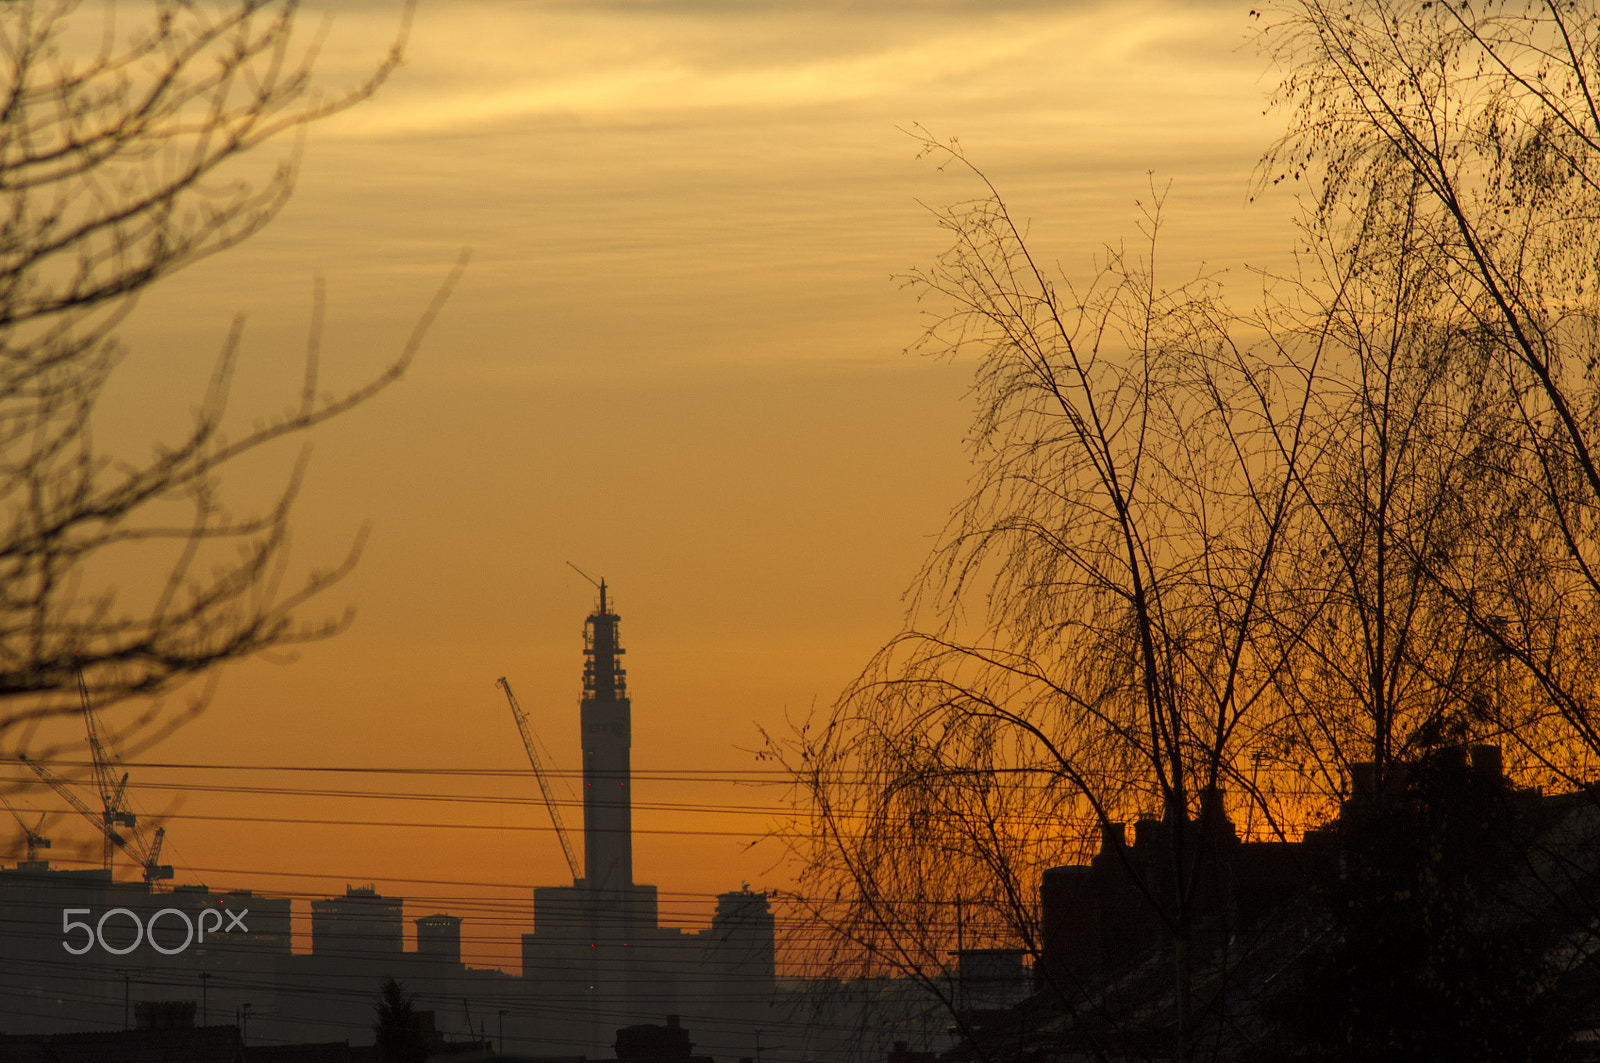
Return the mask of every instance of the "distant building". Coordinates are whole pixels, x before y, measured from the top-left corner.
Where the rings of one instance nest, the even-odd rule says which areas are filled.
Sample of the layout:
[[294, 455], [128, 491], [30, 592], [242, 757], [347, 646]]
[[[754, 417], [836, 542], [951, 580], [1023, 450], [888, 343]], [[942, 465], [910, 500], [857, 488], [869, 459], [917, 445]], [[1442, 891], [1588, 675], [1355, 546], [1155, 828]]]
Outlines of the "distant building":
[[[46, 1033], [89, 1025], [120, 1026], [133, 1024], [132, 1004], [165, 997], [160, 986], [192, 985], [202, 1003], [201, 1026], [210, 1018], [233, 1014], [234, 1002], [224, 1003], [223, 985], [273, 985], [291, 960], [290, 899], [261, 897], [248, 891], [212, 893], [203, 886], [181, 886], [170, 892], [152, 892], [148, 882], [114, 882], [110, 871], [53, 869], [38, 860], [14, 869], [0, 869], [0, 1006], [8, 1033]], [[201, 971], [212, 984], [201, 992]]]
[[457, 965], [461, 962], [461, 918], [446, 914], [436, 914], [415, 919], [418, 956], [438, 963]]
[[373, 887], [348, 887], [343, 897], [311, 902], [312, 918], [312, 955], [317, 956], [348, 958], [397, 957], [403, 953], [403, 899], [382, 897]]
[[291, 899], [266, 897], [249, 890], [234, 890], [213, 894], [206, 885], [179, 885], [168, 894], [150, 895], [160, 900], [158, 906], [181, 908], [197, 921], [200, 911], [210, 908], [223, 913], [237, 913], [237, 920], [225, 919], [223, 927], [234, 926], [234, 930], [221, 936], [213, 935], [206, 940], [209, 948], [248, 949], [255, 953], [288, 956], [292, 950], [291, 917]]
[[775, 985], [775, 921], [765, 893], [742, 889], [718, 895], [716, 911], [710, 928], [702, 935], [705, 966], [716, 983], [714, 990], [725, 997], [734, 996], [743, 999], [765, 999], [771, 996]]

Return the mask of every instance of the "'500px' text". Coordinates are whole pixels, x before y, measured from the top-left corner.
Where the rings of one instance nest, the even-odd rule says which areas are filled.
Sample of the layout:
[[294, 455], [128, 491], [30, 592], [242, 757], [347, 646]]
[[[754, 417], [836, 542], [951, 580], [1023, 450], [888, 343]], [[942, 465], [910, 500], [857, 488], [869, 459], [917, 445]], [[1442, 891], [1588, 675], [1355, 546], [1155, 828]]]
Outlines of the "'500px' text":
[[[147, 937], [151, 947], [162, 954], [173, 955], [183, 952], [192, 943], [203, 943], [207, 933], [229, 933], [236, 929], [248, 933], [242, 917], [248, 914], [248, 909], [237, 910], [204, 908], [194, 920], [186, 912], [173, 908], [166, 908], [153, 912], [145, 923], [137, 913], [127, 908], [114, 908], [105, 912], [93, 925], [73, 918], [78, 915], [91, 915], [93, 910], [86, 908], [63, 908], [63, 932], [69, 936], [80, 929], [86, 937], [77, 948], [70, 939], [62, 942], [63, 949], [74, 955], [84, 955], [97, 945], [111, 955], [124, 955], [135, 950]], [[181, 921], [184, 937], [178, 945], [164, 944], [156, 939], [157, 922], [169, 916], [168, 923], [175, 935], [177, 925], [174, 920]], [[131, 923], [132, 939], [130, 944], [123, 933], [116, 934], [117, 944], [108, 943], [105, 933], [108, 920], [119, 915]], [[113, 930], [121, 930], [122, 923], [112, 923]], [[208, 917], [213, 921], [211, 927], [207, 926]], [[224, 915], [229, 922], [224, 928]]]

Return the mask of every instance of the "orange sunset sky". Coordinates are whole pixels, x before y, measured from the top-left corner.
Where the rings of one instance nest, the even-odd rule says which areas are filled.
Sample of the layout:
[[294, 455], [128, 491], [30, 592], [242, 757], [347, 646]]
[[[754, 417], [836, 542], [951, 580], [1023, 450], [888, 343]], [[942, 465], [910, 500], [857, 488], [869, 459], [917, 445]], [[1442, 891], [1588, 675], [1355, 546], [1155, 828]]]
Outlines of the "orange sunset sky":
[[[927, 309], [894, 278], [937, 255], [945, 240], [926, 208], [978, 195], [974, 179], [921, 158], [905, 126], [958, 140], [1031, 223], [1034, 249], [1080, 279], [1103, 243], [1138, 239], [1136, 202], [1171, 180], [1160, 259], [1171, 282], [1214, 269], [1243, 301], [1289, 247], [1292, 197], [1249, 200], [1251, 171], [1284, 119], [1263, 111], [1275, 79], [1244, 2], [980, 0], [422, 0], [402, 67], [375, 99], [308, 130], [295, 198], [266, 232], [151, 289], [123, 332], [130, 349], [100, 412], [99, 437], [138, 455], [182, 428], [235, 314], [247, 323], [232, 412], [244, 425], [294, 400], [317, 276], [328, 290], [323, 350], [329, 387], [358, 382], [394, 355], [463, 247], [474, 257], [409, 375], [378, 399], [318, 431], [294, 526], [292, 568], [330, 567], [370, 525], [359, 570], [310, 608], [308, 620], [356, 612], [345, 633], [278, 658], [228, 666], [206, 713], [131, 763], [445, 770], [432, 774], [132, 768], [136, 804], [164, 821], [177, 880], [311, 897], [366, 883], [407, 899], [407, 919], [442, 910], [462, 915], [468, 962], [517, 966], [517, 935], [532, 928], [530, 886], [569, 878], [530, 777], [525, 757], [496, 678], [508, 676], [560, 769], [577, 770], [582, 621], [596, 595], [566, 561], [608, 578], [622, 623], [633, 705], [636, 877], [661, 889], [663, 923], [701, 926], [718, 891], [793, 883], [771, 829], [786, 792], [755, 754], [762, 737], [827, 705], [902, 622], [902, 597], [965, 482], [968, 365], [908, 355]], [[331, 17], [317, 68], [326, 86], [348, 84], [379, 60], [400, 22], [397, 3], [320, 0], [300, 15], [307, 38]], [[282, 486], [297, 453], [292, 445], [234, 472], [228, 503], [245, 510]], [[55, 860], [70, 863], [89, 826], [61, 811], [46, 822]], [[37, 812], [65, 807], [37, 786], [19, 798]], [[20, 833], [7, 820], [5, 860], [18, 857]], [[272, 163], [294, 150], [288, 139], [257, 154]], [[108, 582], [135, 587], [139, 572], [107, 572]], [[113, 731], [140, 710], [128, 705], [107, 721]], [[68, 717], [56, 738], [82, 733]]]

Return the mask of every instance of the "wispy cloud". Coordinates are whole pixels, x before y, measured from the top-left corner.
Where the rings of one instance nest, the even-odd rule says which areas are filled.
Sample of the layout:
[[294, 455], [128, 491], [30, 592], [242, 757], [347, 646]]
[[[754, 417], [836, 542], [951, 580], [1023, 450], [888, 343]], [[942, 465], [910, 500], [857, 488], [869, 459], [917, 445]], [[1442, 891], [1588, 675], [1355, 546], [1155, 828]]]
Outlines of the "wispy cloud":
[[[893, 109], [905, 119], [978, 104], [999, 114], [1080, 107], [1112, 125], [1202, 105], [1216, 65], [1237, 44], [1238, 23], [1205, 4], [1150, 3], [1142, 6], [1044, 3], [981, 4], [947, 0], [882, 0], [878, 3], [797, 5], [690, 0], [512, 4], [504, 0], [458, 0], [447, 8], [424, 8], [412, 40], [412, 62], [378, 101], [340, 123], [345, 135], [401, 135], [547, 120], [617, 123], [696, 120], [820, 109]], [[338, 65], [356, 63], [392, 13], [363, 6], [340, 11], [328, 58]]]

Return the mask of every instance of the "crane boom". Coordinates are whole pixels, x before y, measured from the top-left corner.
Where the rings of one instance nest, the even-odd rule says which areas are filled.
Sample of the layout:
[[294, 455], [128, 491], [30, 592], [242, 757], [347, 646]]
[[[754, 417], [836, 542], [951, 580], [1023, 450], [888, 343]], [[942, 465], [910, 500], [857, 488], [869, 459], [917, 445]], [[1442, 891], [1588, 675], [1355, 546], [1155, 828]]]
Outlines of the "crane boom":
[[[112, 758], [99, 738], [99, 727], [81, 665], [77, 670], [78, 689], [90, 750], [95, 782], [102, 804], [102, 828], [105, 833], [105, 866], [110, 867], [113, 844], [123, 849], [141, 865], [144, 881], [150, 883], [175, 877], [171, 866], [158, 864], [158, 860], [164, 837], [164, 828], [157, 829], [153, 843], [147, 843], [138, 825], [137, 816], [127, 805], [128, 772], [123, 772], [118, 780]], [[114, 830], [118, 825], [129, 828], [133, 838], [125, 838]], [[68, 794], [63, 785], [52, 783], [59, 793]]]
[[94, 713], [83, 670], [80, 666], [77, 670], [78, 686], [97, 790], [101, 798], [106, 823], [110, 826], [137, 827], [136, 816], [123, 804], [129, 776], [125, 772], [118, 782], [111, 758], [98, 737], [98, 722]]
[[583, 878], [582, 867], [575, 853], [546, 776], [544, 767], [537, 753], [535, 737], [526, 714], [517, 701], [507, 678], [501, 677], [497, 683], [504, 691], [516, 722], [533, 771], [549, 813], [564, 855], [576, 883]]
[[26, 754], [19, 753], [19, 760], [28, 766], [39, 778], [53, 789], [79, 813], [98, 828], [105, 836], [104, 865], [109, 871], [111, 864], [112, 846], [125, 847], [130, 843], [115, 828], [114, 824], [105, 816], [92, 810], [67, 784], [62, 778], [41, 764], [29, 759]]
[[19, 759], [84, 817], [103, 832], [105, 839], [105, 867], [110, 870], [112, 848], [120, 848], [141, 867], [144, 880], [149, 883], [174, 877], [173, 867], [158, 862], [165, 834], [164, 828], [157, 828], [154, 845], [146, 852], [142, 839], [136, 835], [130, 839], [115, 829], [119, 822], [101, 813], [97, 813], [72, 790], [65, 780], [43, 765], [30, 759], [24, 754], [19, 754]]
[[142, 867], [143, 877], [146, 882], [152, 884], [159, 880], [174, 878], [174, 872], [171, 865], [163, 865], [158, 862], [164, 841], [165, 827], [160, 827], [155, 832], [153, 842], [145, 859]]

